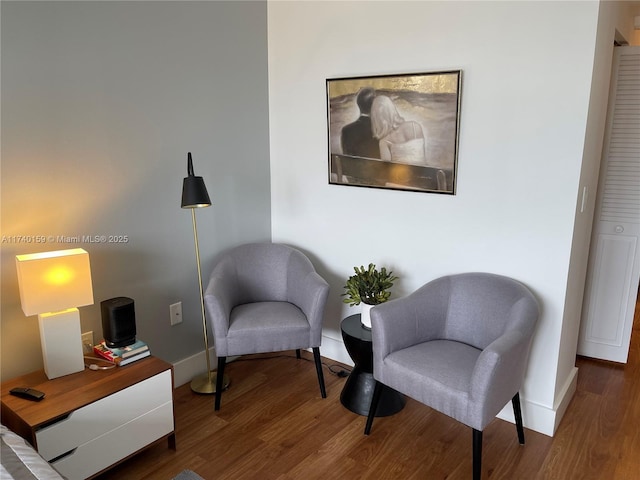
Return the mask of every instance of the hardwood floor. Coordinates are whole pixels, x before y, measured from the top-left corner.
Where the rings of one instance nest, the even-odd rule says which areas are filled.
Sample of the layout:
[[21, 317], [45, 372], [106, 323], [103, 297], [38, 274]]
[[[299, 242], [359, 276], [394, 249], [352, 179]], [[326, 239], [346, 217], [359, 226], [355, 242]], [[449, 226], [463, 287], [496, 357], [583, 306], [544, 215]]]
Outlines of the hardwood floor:
[[[177, 451], [168, 450], [166, 443], [156, 445], [100, 476], [99, 480], [153, 479], [168, 480], [184, 469], [192, 469], [206, 480], [223, 479], [295, 480], [334, 479], [451, 479], [469, 479], [471, 475], [471, 429], [410, 399], [404, 409], [396, 415], [375, 419], [370, 437], [363, 435], [365, 418], [352, 413], [340, 404], [339, 397], [345, 379], [325, 371], [328, 398], [321, 399], [311, 355], [306, 355], [304, 360], [296, 360], [293, 351], [279, 355], [259, 355], [227, 365], [232, 387], [223, 395], [221, 411], [213, 412], [213, 397], [193, 394], [187, 384], [175, 390]], [[484, 430], [483, 479], [631, 480], [640, 478], [640, 350], [639, 313], [637, 308], [628, 365], [620, 365], [578, 357], [578, 389], [555, 436], [551, 438], [526, 429], [526, 445], [519, 446], [514, 425], [497, 419]]]

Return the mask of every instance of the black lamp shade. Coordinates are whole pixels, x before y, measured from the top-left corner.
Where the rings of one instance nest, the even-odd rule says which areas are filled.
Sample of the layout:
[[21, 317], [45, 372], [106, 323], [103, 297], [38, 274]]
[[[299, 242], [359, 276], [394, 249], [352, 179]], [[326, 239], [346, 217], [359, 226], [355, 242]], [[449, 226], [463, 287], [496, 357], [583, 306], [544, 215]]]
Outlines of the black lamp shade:
[[191, 154], [189, 151], [188, 156], [188, 176], [184, 178], [183, 185], [181, 207], [184, 208], [196, 208], [207, 207], [211, 205], [211, 203], [203, 178], [199, 176], [195, 176], [194, 173]]

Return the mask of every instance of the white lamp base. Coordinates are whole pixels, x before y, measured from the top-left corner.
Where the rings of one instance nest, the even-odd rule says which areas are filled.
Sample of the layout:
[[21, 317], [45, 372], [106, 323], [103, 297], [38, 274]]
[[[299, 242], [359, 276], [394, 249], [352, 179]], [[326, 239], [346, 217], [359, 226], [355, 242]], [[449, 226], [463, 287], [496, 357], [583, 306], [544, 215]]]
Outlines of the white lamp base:
[[84, 363], [79, 312], [78, 308], [72, 308], [63, 311], [38, 315], [45, 375], [50, 379], [78, 372], [84, 370]]

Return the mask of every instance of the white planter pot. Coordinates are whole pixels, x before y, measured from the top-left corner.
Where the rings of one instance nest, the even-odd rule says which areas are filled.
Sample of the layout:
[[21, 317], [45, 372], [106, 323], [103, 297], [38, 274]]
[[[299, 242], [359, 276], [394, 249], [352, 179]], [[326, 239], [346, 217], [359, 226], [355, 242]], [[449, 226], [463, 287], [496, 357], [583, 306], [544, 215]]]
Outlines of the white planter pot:
[[371, 324], [370, 311], [374, 306], [375, 305], [364, 304], [366, 303], [361, 303], [361, 323], [365, 328], [370, 329], [371, 329]]

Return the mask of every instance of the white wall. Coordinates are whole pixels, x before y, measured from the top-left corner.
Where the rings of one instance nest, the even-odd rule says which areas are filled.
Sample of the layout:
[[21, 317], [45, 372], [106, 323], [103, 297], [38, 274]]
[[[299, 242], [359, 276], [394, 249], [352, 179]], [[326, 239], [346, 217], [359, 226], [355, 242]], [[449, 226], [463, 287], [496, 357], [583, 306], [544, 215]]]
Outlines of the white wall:
[[[466, 271], [488, 271], [515, 277], [529, 286], [540, 300], [542, 311], [523, 391], [525, 423], [531, 428], [552, 435], [575, 385], [575, 338], [572, 357], [563, 330], [568, 290], [579, 297], [568, 302], [580, 308], [583, 272], [569, 276], [577, 204], [588, 114], [598, 15], [598, 2], [271, 2], [268, 11], [273, 240], [294, 244], [311, 254], [332, 287], [325, 323], [323, 354], [348, 362], [340, 337], [339, 321], [352, 312], [341, 303], [342, 286], [353, 266], [371, 262], [389, 267], [401, 277], [394, 295], [404, 295], [436, 276]], [[463, 75], [457, 194], [452, 196], [327, 185], [326, 78], [462, 69]], [[585, 245], [580, 245], [580, 256], [586, 256]], [[590, 219], [593, 205], [583, 216]], [[577, 335], [575, 323], [569, 337]]]
[[[560, 404], [564, 390], [572, 387], [577, 370], [573, 364], [576, 354], [583, 302], [583, 298], [596, 197], [602, 151], [612, 65], [614, 39], [631, 41], [633, 37], [632, 22], [632, 2], [606, 2], [600, 2], [593, 61], [591, 94], [588, 107], [588, 116], [585, 133], [583, 160], [580, 175], [574, 222], [574, 227], [568, 279], [559, 349], [558, 372], [556, 376], [556, 404], [561, 416], [568, 404]], [[582, 213], [583, 194], [585, 207]]]
[[[148, 342], [154, 355], [173, 362], [204, 351], [190, 211], [179, 208], [187, 151], [193, 153], [196, 174], [204, 177], [214, 206], [197, 212], [203, 271], [207, 275], [216, 252], [243, 241], [268, 240], [271, 234], [268, 135], [266, 2], [1, 2], [2, 39], [2, 237], [26, 239], [2, 242], [2, 379], [10, 378], [43, 367], [36, 316], [25, 318], [19, 303], [14, 256], [20, 253], [82, 247], [90, 252], [95, 305], [81, 308], [82, 331], [93, 330], [97, 341], [101, 336], [99, 301], [121, 295], [135, 299], [138, 337]], [[103, 235], [128, 235], [128, 243], [72, 244], [55, 240], [38, 245], [25, 240], [37, 236]], [[184, 323], [174, 327], [169, 326], [169, 304], [182, 300]], [[206, 370], [203, 358], [198, 368]]]
[[[580, 187], [577, 198], [567, 295], [566, 294], [560, 350], [559, 373], [556, 379], [556, 388], [563, 389], [562, 380], [570, 376], [576, 354], [582, 309], [582, 304], [595, 206], [597, 194], [597, 187], [603, 148], [609, 90], [611, 77], [614, 39], [630, 41], [633, 37], [632, 22], [633, 15], [632, 2], [600, 2], [592, 74], [592, 87], [585, 136], [583, 160], [579, 183]], [[588, 214], [581, 213], [582, 199], [585, 195], [585, 210]]]

